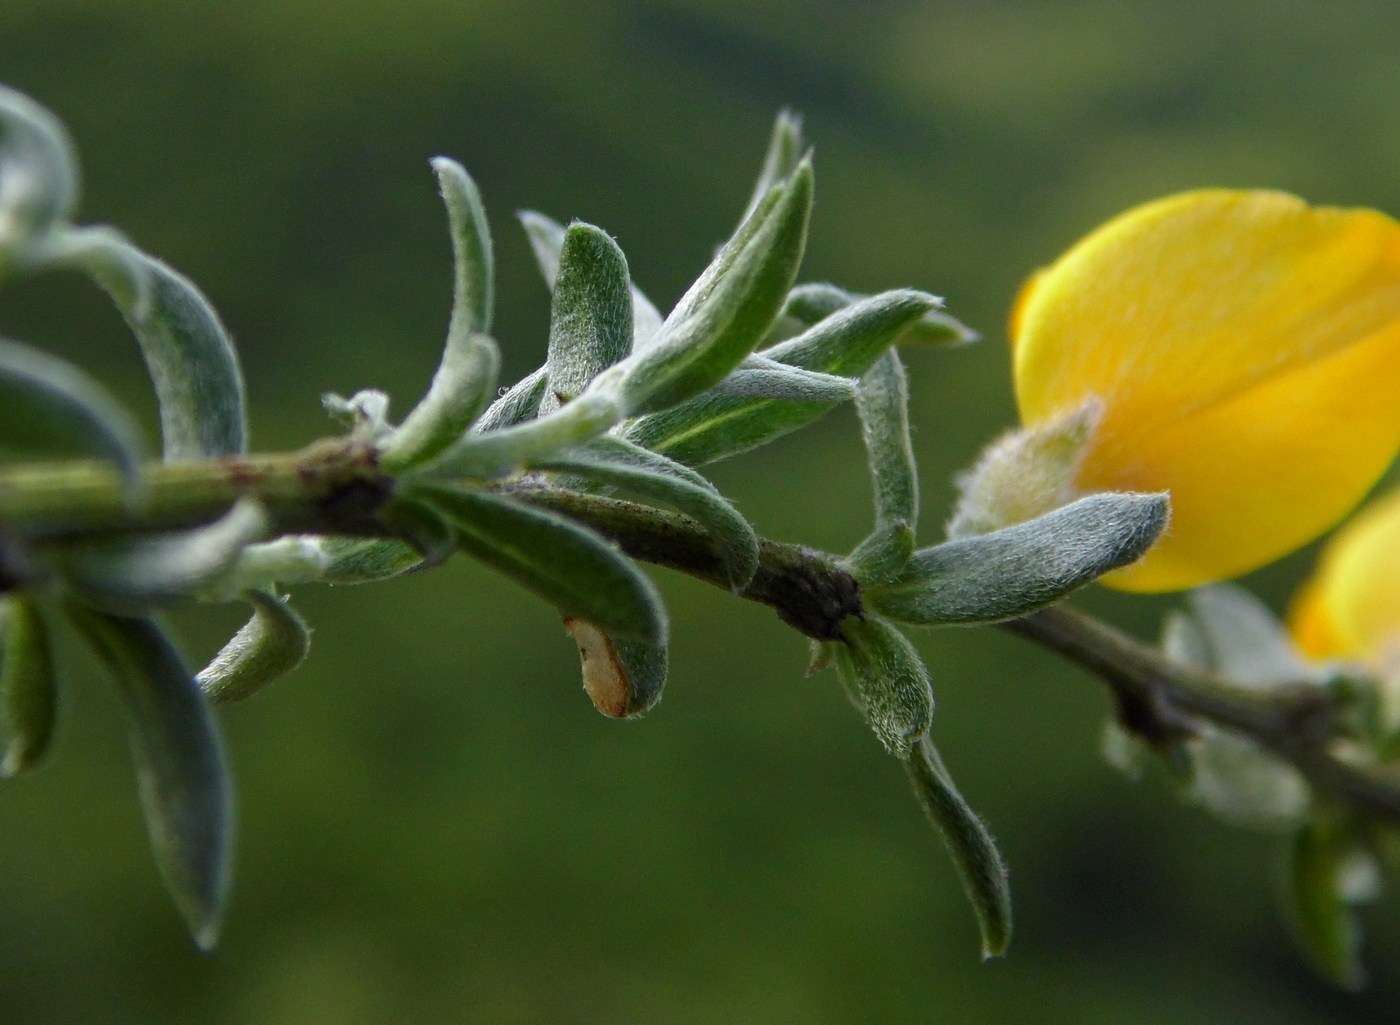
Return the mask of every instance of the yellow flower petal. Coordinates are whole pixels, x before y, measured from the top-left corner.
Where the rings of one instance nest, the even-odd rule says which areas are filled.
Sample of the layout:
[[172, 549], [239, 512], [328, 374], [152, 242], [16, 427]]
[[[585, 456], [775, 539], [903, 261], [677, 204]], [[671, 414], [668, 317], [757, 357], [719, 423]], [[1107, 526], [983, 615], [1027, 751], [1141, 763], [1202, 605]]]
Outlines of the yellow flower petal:
[[1377, 664], [1400, 640], [1400, 490], [1368, 506], [1327, 543], [1315, 572], [1296, 597], [1290, 616], [1290, 627], [1301, 649], [1316, 657], [1351, 657]]
[[1385, 470], [1400, 444], [1400, 225], [1375, 211], [1314, 208], [1284, 193], [1205, 190], [1173, 196], [1126, 212], [1088, 236], [1026, 286], [1013, 316], [1016, 393], [1024, 423], [1036, 424], [1098, 395], [1105, 414], [1076, 480], [1081, 490], [1170, 490], [1173, 504], [1172, 529], [1142, 561], [1105, 579], [1124, 590], [1169, 591], [1243, 573], [1295, 549], [1341, 519]]

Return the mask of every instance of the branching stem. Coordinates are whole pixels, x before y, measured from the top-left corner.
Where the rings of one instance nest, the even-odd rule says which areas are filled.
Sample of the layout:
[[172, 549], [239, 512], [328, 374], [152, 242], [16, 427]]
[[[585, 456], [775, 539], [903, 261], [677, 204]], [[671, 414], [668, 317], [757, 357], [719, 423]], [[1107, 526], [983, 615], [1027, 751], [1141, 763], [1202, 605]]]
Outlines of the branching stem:
[[[281, 531], [380, 537], [388, 532], [375, 514], [392, 495], [395, 482], [380, 471], [370, 446], [351, 439], [325, 439], [297, 452], [149, 466], [142, 501], [134, 507], [125, 503], [121, 479], [109, 464], [86, 461], [0, 468], [0, 592], [23, 583], [28, 573], [28, 547], [84, 538], [189, 528], [213, 521], [243, 494], [257, 495]], [[1400, 774], [1347, 762], [1336, 754], [1337, 710], [1328, 690], [1301, 684], [1264, 694], [1180, 665], [1096, 619], [1061, 605], [1001, 625], [1003, 629], [1051, 650], [1100, 678], [1112, 692], [1124, 725], [1158, 744], [1188, 734], [1203, 720], [1250, 739], [1300, 770], [1324, 798], [1400, 826]], [[625, 501], [563, 489], [526, 478], [501, 485], [502, 491], [592, 527], [636, 559], [678, 570], [728, 591], [727, 571], [708, 532], [687, 516]], [[765, 539], [760, 542], [760, 570], [737, 596], [773, 607], [784, 622], [816, 640], [837, 640], [842, 619], [863, 613], [859, 588], [834, 555]]]

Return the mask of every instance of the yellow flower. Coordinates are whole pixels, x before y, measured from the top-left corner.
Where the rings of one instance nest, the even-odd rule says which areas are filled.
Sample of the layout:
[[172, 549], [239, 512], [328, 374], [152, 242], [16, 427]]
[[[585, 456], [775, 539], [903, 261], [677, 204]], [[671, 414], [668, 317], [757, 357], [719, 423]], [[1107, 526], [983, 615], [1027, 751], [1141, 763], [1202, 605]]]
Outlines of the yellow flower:
[[1314, 573], [1299, 591], [1290, 614], [1290, 628], [1300, 649], [1316, 658], [1354, 658], [1380, 670], [1400, 658], [1400, 489], [1368, 506], [1328, 541]]
[[1235, 576], [1264, 564], [1306, 543], [1342, 518], [1384, 472], [1400, 445], [1400, 224], [1375, 211], [1312, 207], [1290, 195], [1264, 191], [1203, 190], [1176, 195], [1130, 210], [1099, 228], [1026, 283], [1012, 316], [1015, 392], [1024, 424], [1032, 428], [1098, 399], [1103, 417], [1088, 443], [1074, 483], [1078, 490], [1171, 491], [1172, 527], [1144, 559], [1104, 580], [1126, 591], [1168, 591]]

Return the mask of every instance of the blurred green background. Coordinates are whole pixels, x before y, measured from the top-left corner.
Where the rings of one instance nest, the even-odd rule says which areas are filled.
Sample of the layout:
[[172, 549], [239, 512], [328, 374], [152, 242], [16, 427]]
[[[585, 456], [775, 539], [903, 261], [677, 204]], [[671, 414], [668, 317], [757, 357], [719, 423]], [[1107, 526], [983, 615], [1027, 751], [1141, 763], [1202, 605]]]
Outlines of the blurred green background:
[[[897, 767], [876, 748], [828, 674], [804, 680], [805, 644], [766, 612], [668, 574], [675, 661], [666, 702], [643, 723], [605, 722], [580, 694], [575, 654], [550, 608], [467, 563], [363, 590], [303, 590], [297, 603], [318, 628], [310, 664], [257, 701], [224, 713], [241, 808], [236, 890], [222, 947], [208, 959], [194, 953], [150, 866], [113, 701], [91, 667], [69, 648], [73, 682], [57, 748], [45, 770], [0, 792], [0, 1021], [26, 1023], [805, 1022], [1392, 1022], [1400, 997], [1400, 936], [1393, 894], [1368, 914], [1373, 987], [1351, 998], [1316, 983], [1292, 952], [1275, 898], [1281, 860], [1274, 838], [1233, 832], [1176, 803], [1158, 774], [1135, 786], [1110, 772], [1096, 754], [1106, 702], [1092, 681], [993, 631], [938, 631], [917, 638], [938, 682], [938, 737], [965, 790], [1002, 839], [1017, 893], [1017, 934], [1007, 960], [980, 965], [971, 914]], [[54, 108], [78, 140], [86, 175], [84, 219], [113, 222], [201, 283], [241, 342], [259, 449], [295, 446], [326, 431], [319, 393], [382, 386], [406, 409], [428, 381], [446, 321], [450, 277], [446, 232], [426, 159], [446, 152], [473, 171], [492, 213], [499, 248], [499, 334], [512, 376], [542, 359], [548, 302], [511, 213], [522, 206], [600, 223], [620, 239], [638, 281], [664, 307], [678, 295], [740, 213], [777, 108], [800, 109], [817, 148], [819, 196], [804, 277], [867, 291], [908, 284], [948, 295], [951, 310], [987, 334], [980, 347], [909, 356], [930, 539], [947, 513], [951, 475], [1012, 418], [1002, 320], [1019, 279], [1102, 219], [1139, 200], [1199, 185], [1268, 185], [1325, 201], [1400, 211], [1400, 9], [1388, 0], [1287, 4], [1226, 0], [1020, 0], [949, 3], [727, 0], [576, 4], [557, 0], [243, 0], [8, 0], [0, 9], [0, 78]], [[764, 534], [843, 551], [867, 528], [869, 501], [853, 419], [846, 414], [716, 472]], [[74, 278], [20, 282], [0, 296], [0, 331], [79, 358], [155, 420], [134, 348], [103, 298]], [[192, 661], [207, 657], [242, 613], [216, 608], [181, 617]], [[1147, 635], [1167, 603], [1098, 593], [1080, 601]], [[1307, 562], [1305, 554], [1251, 581], [1278, 606]]]

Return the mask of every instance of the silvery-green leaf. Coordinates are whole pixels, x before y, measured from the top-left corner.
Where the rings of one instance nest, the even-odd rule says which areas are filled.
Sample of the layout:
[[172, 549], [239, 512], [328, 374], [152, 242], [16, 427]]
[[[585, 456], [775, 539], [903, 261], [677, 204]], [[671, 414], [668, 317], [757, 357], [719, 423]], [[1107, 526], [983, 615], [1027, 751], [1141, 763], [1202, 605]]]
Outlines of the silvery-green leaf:
[[1166, 526], [1169, 502], [1164, 494], [1103, 493], [1091, 495], [1032, 520], [990, 533], [955, 540], [916, 552], [896, 582], [866, 591], [867, 606], [896, 621], [921, 625], [992, 622], [1023, 616], [1053, 603], [1079, 587], [1142, 556]]
[[548, 366], [542, 366], [507, 390], [491, 404], [471, 428], [474, 432], [483, 433], [514, 425], [536, 417], [548, 387]]
[[453, 161], [440, 157], [433, 161], [449, 216], [455, 265], [453, 306], [444, 353], [426, 396], [382, 446], [380, 460], [387, 473], [399, 473], [430, 461], [462, 436], [491, 401], [499, 373], [500, 355], [495, 341], [488, 335], [494, 303], [494, 266], [489, 230], [476, 186], [464, 170]]
[[509, 426], [482, 433], [472, 432], [455, 444], [434, 463], [420, 472], [423, 477], [452, 478], [466, 477], [486, 480], [505, 477], [562, 449], [586, 442], [604, 433], [622, 418], [622, 408], [615, 393], [609, 388], [596, 386], [601, 378], [595, 378], [595, 386], [553, 412]]
[[1357, 895], [1348, 893], [1349, 862], [1367, 856], [1358, 850], [1354, 839], [1337, 823], [1318, 821], [1305, 826], [1293, 838], [1290, 854], [1288, 895], [1294, 924], [1300, 943], [1318, 970], [1335, 984], [1350, 990], [1360, 989], [1365, 983], [1366, 974], [1360, 959], [1361, 929], [1353, 908]]
[[587, 481], [618, 486], [636, 494], [660, 501], [692, 517], [713, 534], [733, 589], [740, 590], [752, 579], [759, 562], [758, 540], [751, 526], [706, 478], [683, 465], [614, 437], [604, 437], [579, 447], [565, 450], [535, 464], [537, 468], [563, 471], [583, 477]]
[[848, 378], [797, 368], [757, 355], [750, 355], [740, 366], [708, 393], [717, 396], [768, 399], [834, 404], [853, 399], [855, 393], [855, 382]]
[[322, 549], [321, 538], [309, 535], [287, 535], [272, 541], [249, 545], [240, 552], [233, 565], [202, 592], [201, 597], [213, 600], [230, 600], [248, 591], [275, 589], [277, 586], [322, 581], [333, 559]]
[[450, 330], [445, 352], [427, 395], [383, 444], [380, 453], [380, 464], [388, 474], [402, 473], [431, 461], [463, 436], [486, 407], [495, 391], [500, 359], [497, 345], [490, 336], [474, 333], [463, 336]]
[[788, 109], [783, 109], [778, 114], [771, 133], [768, 149], [751, 197], [742, 218], [747, 219], [759, 205], [772, 188], [792, 176], [801, 161], [804, 148], [801, 116]]
[[[677, 406], [633, 421], [624, 431], [629, 440], [687, 464], [697, 465], [746, 451], [805, 426], [835, 407], [835, 403], [739, 398], [710, 392]], [[810, 371], [846, 377], [862, 375], [912, 322], [938, 301], [932, 296], [907, 289], [886, 293], [862, 301], [784, 344], [762, 351], [758, 356]]]
[[801, 261], [813, 196], [811, 163], [804, 161], [785, 184], [775, 187], [668, 316], [654, 342], [622, 363], [621, 393], [629, 415], [653, 412], [673, 406], [706, 390], [723, 380], [761, 340], [777, 313]]
[[[561, 224], [538, 212], [525, 210], [517, 213], [525, 230], [540, 270], [550, 291], [555, 288], [566, 230]], [[662, 323], [662, 318], [655, 306], [633, 283], [630, 287], [633, 330], [632, 349], [640, 349], [652, 343]]]
[[510, 577], [556, 606], [562, 614], [587, 619], [610, 634], [662, 644], [666, 635], [666, 618], [660, 599], [648, 578], [628, 559], [598, 535], [562, 517], [498, 495], [441, 486], [420, 485], [413, 494], [433, 505], [453, 526], [461, 549]]
[[1173, 610], [1164, 618], [1160, 647], [1166, 658], [1190, 668], [1211, 671], [1215, 668], [1208, 638], [1193, 616], [1178, 610]]
[[267, 591], [253, 590], [244, 595], [253, 607], [253, 616], [194, 678], [205, 695], [216, 704], [244, 700], [298, 667], [304, 660], [309, 649], [310, 633], [303, 619], [281, 598]]
[[243, 379], [234, 346], [213, 308], [192, 282], [162, 262], [140, 252], [114, 233], [88, 234], [86, 248], [68, 253], [69, 262], [87, 271], [114, 300], [138, 340], [158, 397], [166, 461], [198, 459], [242, 453], [246, 446], [246, 417]]
[[111, 616], [74, 604], [68, 610], [71, 619], [109, 669], [128, 717], [138, 788], [155, 859], [166, 884], [200, 948], [211, 950], [218, 938], [221, 915], [229, 887], [232, 837], [231, 788], [217, 727], [201, 691], [165, 633], [151, 620]]
[[57, 686], [50, 638], [46, 623], [32, 600], [23, 594], [13, 593], [0, 600], [0, 688], [4, 701], [4, 717], [8, 735], [0, 776], [12, 777], [34, 766], [44, 755], [52, 736], [55, 718]]
[[1259, 599], [1236, 585], [1218, 584], [1193, 590], [1188, 598], [1195, 622], [1209, 647], [1211, 668], [1232, 681], [1247, 686], [1266, 687], [1307, 681], [1312, 674], [1297, 651], [1285, 626]]
[[893, 582], [904, 569], [915, 550], [915, 532], [906, 522], [894, 521], [879, 527], [842, 561], [842, 566], [864, 587], [873, 587]]
[[57, 223], [70, 217], [76, 202], [78, 186], [76, 162], [71, 143], [63, 126], [49, 111], [17, 91], [0, 85], [0, 273], [31, 239], [41, 236]]
[[579, 648], [584, 689], [599, 712], [611, 718], [631, 718], [643, 715], [658, 703], [662, 695], [668, 667], [667, 644], [613, 637], [593, 623], [579, 617], [565, 617], [564, 626]]
[[632, 344], [632, 313], [627, 262], [616, 242], [605, 232], [595, 226], [576, 222], [565, 233], [552, 300], [547, 365], [550, 386], [541, 408], [545, 413], [578, 396], [593, 378], [628, 355]]
[[423, 555], [407, 542], [396, 539], [362, 539], [338, 537], [320, 538], [319, 546], [326, 561], [319, 578], [324, 583], [338, 585], [369, 583], [397, 576], [422, 564]]
[[141, 611], [193, 595], [231, 569], [241, 552], [268, 532], [268, 515], [254, 499], [242, 498], [220, 519], [204, 527], [178, 533], [118, 541], [77, 549], [64, 556], [62, 563], [66, 582], [88, 602], [115, 612]]
[[[811, 283], [795, 286], [789, 293], [779, 317], [779, 322], [797, 325], [803, 328], [812, 326], [853, 304], [865, 300], [866, 296], [844, 290], [834, 285], [822, 283]], [[942, 300], [938, 299], [936, 304], [910, 325], [900, 338], [900, 343], [932, 347], [953, 347], [977, 341], [980, 335], [942, 310]]]
[[37, 454], [74, 453], [89, 454], [112, 461], [120, 469], [128, 495], [133, 495], [140, 484], [139, 473], [142, 456], [138, 430], [130, 417], [99, 383], [72, 364], [44, 352], [16, 342], [0, 339], [0, 450]]
[[494, 306], [494, 254], [489, 226], [477, 186], [462, 166], [449, 158], [438, 157], [430, 162], [439, 182], [440, 190], [448, 216], [455, 267], [452, 324], [462, 334], [488, 334], [491, 330]]
[[873, 485], [877, 528], [900, 522], [912, 527], [918, 522], [919, 490], [908, 416], [908, 391], [904, 368], [896, 350], [889, 348], [859, 380], [856, 389], [856, 405]]
[[904, 762], [916, 794], [948, 848], [978, 920], [984, 958], [999, 956], [1005, 952], [1012, 930], [1010, 890], [1006, 868], [985, 823], [975, 814], [956, 788], [939, 754], [931, 741], [926, 737], [918, 742], [911, 756]]
[[877, 738], [889, 752], [902, 759], [909, 758], [913, 744], [926, 734], [932, 723], [934, 698], [928, 671], [918, 653], [900, 631], [878, 618], [861, 619], [850, 616], [841, 626], [844, 642], [835, 646], [836, 664], [848, 686], [858, 698], [858, 703]]

